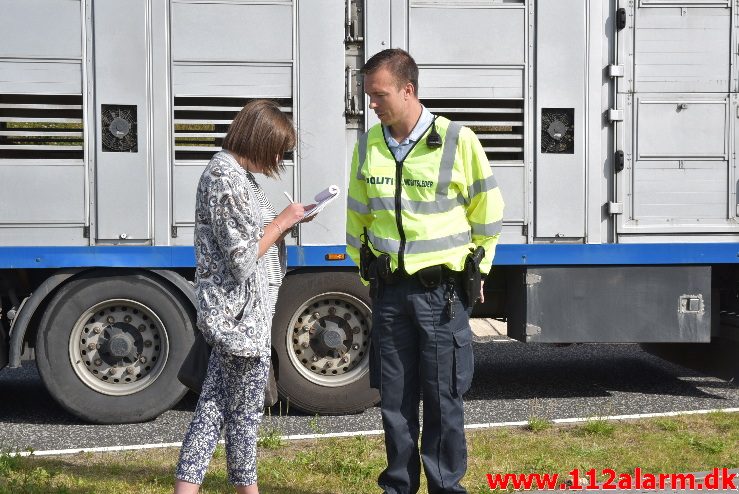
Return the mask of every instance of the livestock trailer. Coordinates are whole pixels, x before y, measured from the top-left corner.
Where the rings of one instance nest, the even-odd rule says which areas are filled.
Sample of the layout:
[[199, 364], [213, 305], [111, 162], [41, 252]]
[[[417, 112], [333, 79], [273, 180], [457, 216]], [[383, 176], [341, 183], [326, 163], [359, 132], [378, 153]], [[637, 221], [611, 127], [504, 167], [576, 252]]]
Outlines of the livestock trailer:
[[[737, 337], [739, 234], [736, 175], [738, 63], [737, 4], [724, 0], [317, 0], [0, 0], [0, 367], [19, 367], [23, 358], [34, 358], [47, 389], [67, 410], [89, 421], [109, 423], [149, 420], [174, 405], [186, 392], [175, 376], [196, 332], [192, 284], [195, 188], [203, 168], [220, 146], [231, 119], [250, 98], [275, 99], [295, 123], [300, 139], [281, 179], [260, 181], [278, 210], [287, 204], [282, 191], [305, 203], [330, 183], [346, 186], [354, 143], [378, 119], [367, 109], [359, 69], [372, 54], [389, 47], [407, 48], [420, 65], [419, 98], [428, 109], [472, 128], [481, 140], [507, 204], [494, 268], [486, 283], [486, 302], [475, 309], [476, 316], [506, 318], [509, 336], [528, 343], [638, 342], [655, 351], [678, 348], [689, 355], [723, 353]], [[367, 380], [371, 314], [367, 293], [345, 253], [345, 207], [337, 200], [309, 224], [299, 225], [288, 238], [288, 267], [273, 326], [273, 360], [280, 397], [309, 413], [344, 413], [364, 410], [378, 401]]]

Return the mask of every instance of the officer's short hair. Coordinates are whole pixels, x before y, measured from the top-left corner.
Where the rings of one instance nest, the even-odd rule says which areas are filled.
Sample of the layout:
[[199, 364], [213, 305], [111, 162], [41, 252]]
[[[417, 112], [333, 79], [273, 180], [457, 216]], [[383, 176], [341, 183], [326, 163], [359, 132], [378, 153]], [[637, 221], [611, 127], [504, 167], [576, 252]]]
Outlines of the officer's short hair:
[[413, 84], [416, 96], [418, 96], [418, 76], [419, 72], [417, 64], [411, 55], [404, 50], [396, 48], [384, 50], [375, 54], [369, 59], [361, 70], [362, 75], [371, 74], [384, 67], [392, 74], [396, 82], [397, 87], [400, 88], [409, 82]]
[[[264, 174], [271, 177], [275, 177], [285, 170], [282, 161], [285, 153], [292, 152], [296, 144], [296, 133], [290, 118], [280, 110], [280, 106], [274, 101], [262, 99], [256, 99], [247, 103], [233, 120], [223, 141], [222, 148], [247, 159], [251, 162], [261, 167]], [[274, 158], [279, 155], [279, 162]]]

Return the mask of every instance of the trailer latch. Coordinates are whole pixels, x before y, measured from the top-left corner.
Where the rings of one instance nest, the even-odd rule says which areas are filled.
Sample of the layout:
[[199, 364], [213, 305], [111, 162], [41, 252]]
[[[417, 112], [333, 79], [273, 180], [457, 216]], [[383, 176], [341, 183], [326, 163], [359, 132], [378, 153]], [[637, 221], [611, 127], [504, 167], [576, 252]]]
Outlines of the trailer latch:
[[626, 13], [626, 9], [624, 8], [618, 8], [616, 14], [616, 27], [618, 31], [619, 31], [625, 28], [627, 19]]
[[616, 172], [616, 173], [621, 172], [624, 168], [625, 164], [624, 153], [622, 150], [618, 150], [615, 152], [614, 159], [614, 168]]

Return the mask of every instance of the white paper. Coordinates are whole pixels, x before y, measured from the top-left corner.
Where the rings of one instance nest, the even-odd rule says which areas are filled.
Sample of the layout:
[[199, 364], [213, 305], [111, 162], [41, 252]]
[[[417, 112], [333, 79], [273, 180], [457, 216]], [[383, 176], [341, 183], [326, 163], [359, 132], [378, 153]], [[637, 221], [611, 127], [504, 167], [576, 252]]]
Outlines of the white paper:
[[316, 206], [304, 215], [306, 219], [320, 212], [324, 207], [335, 199], [339, 195], [340, 191], [339, 187], [336, 185], [331, 185], [318, 193], [314, 198]]

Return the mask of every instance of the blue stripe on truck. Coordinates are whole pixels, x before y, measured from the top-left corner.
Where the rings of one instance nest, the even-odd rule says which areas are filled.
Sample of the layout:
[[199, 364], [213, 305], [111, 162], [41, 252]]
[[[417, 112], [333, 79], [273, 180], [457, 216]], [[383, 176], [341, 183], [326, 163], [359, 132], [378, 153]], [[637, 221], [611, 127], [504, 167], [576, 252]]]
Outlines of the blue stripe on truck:
[[[640, 265], [689, 264], [729, 264], [739, 262], [739, 243], [691, 243], [687, 244], [589, 244], [567, 245], [539, 244], [507, 244], [498, 246], [495, 261], [496, 265]], [[31, 268], [106, 267], [194, 268], [194, 252], [191, 246], [116, 246], [70, 247], [46, 246], [42, 247], [0, 247], [0, 269]], [[326, 254], [345, 254], [345, 245], [328, 246], [288, 246], [288, 267], [354, 266], [348, 258], [342, 261], [326, 261]]]

